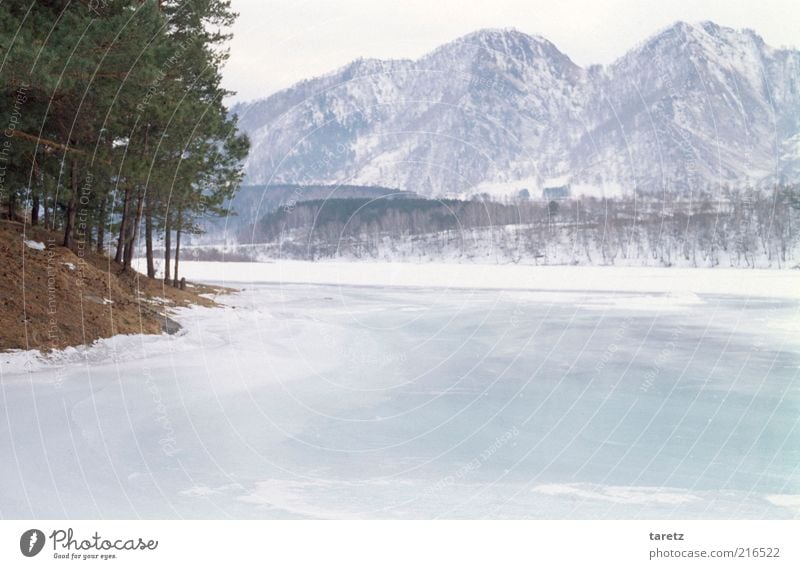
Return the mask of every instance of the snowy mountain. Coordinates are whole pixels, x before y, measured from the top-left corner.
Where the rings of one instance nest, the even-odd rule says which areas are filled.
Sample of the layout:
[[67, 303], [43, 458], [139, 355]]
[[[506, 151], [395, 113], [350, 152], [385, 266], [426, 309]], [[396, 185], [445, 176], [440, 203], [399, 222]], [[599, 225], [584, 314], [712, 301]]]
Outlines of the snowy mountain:
[[260, 101], [236, 105], [242, 129], [251, 136], [252, 148], [246, 167], [249, 184], [359, 184], [397, 187], [424, 195], [464, 194], [485, 191], [497, 194], [515, 193], [523, 187], [538, 190], [547, 185], [568, 182], [578, 192], [598, 195], [639, 190], [655, 193], [796, 180], [800, 170], [800, 52], [787, 49], [773, 49], [751, 30], [736, 31], [707, 22], [695, 25], [680, 22], [660, 32], [607, 67], [580, 68], [546, 39], [511, 30], [481, 30], [445, 45], [417, 60], [359, 60], [330, 74], [303, 82]]

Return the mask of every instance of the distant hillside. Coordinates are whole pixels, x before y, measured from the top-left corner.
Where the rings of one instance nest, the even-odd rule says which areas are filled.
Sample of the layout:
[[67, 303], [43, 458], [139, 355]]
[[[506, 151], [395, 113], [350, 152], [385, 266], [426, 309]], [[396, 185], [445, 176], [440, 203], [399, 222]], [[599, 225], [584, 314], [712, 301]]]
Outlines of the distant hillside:
[[207, 244], [244, 243], [253, 242], [253, 237], [247, 233], [259, 220], [280, 207], [303, 201], [339, 198], [378, 198], [387, 196], [408, 197], [415, 194], [397, 189], [375, 186], [332, 185], [310, 185], [280, 184], [276, 185], [243, 185], [226, 207], [234, 214], [225, 218], [203, 217], [199, 228], [205, 233], [191, 236], [187, 243], [196, 245]]
[[670, 199], [645, 198], [533, 200], [500, 203], [481, 199], [465, 200], [337, 198], [299, 202], [268, 213], [250, 231], [256, 245], [233, 248], [224, 255], [219, 251], [203, 251], [203, 259], [228, 260], [289, 258], [313, 260], [339, 258], [395, 260], [461, 260], [541, 264], [726, 266], [739, 267], [789, 268], [798, 266], [800, 188], [784, 188], [771, 191], [729, 191], [719, 199], [709, 193], [684, 198], [673, 194]]

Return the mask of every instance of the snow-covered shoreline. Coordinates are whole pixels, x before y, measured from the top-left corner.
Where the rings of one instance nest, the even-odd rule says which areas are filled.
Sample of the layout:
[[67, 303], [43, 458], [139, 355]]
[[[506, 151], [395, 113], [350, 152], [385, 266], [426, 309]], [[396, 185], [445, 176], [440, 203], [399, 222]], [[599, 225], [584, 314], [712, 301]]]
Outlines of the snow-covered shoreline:
[[713, 294], [738, 295], [746, 297], [800, 299], [800, 271], [780, 271], [764, 269], [619, 267], [579, 266], [486, 265], [451, 263], [402, 263], [365, 261], [355, 262], [340, 261], [318, 262], [280, 260], [272, 263], [181, 261], [181, 272], [187, 279], [202, 282], [243, 283], [326, 284], [346, 286], [357, 286], [519, 290]]
[[[432, 263], [349, 262], [345, 261], [317, 262], [281, 260], [272, 263], [181, 261], [181, 271], [190, 281], [218, 283], [235, 287], [250, 284], [303, 285], [331, 285], [345, 287], [363, 287], [471, 290], [496, 290], [512, 292], [540, 291], [539, 295], [527, 297], [540, 303], [577, 302], [589, 308], [616, 306], [621, 308], [666, 310], [687, 308], [697, 303], [696, 295], [730, 295], [758, 299], [800, 299], [800, 271], [779, 271], [763, 269], [731, 269], [558, 266], [491, 265]], [[98, 340], [90, 346], [70, 347], [47, 354], [34, 350], [18, 350], [0, 354], [0, 364], [5, 375], [40, 370], [44, 368], [104, 357], [111, 353], [115, 361], [120, 357], [133, 358], [137, 355], [115, 347], [121, 345], [164, 345], [157, 335], [120, 336]], [[174, 339], [169, 349], [174, 351], [185, 333], [191, 334], [196, 313], [212, 319], [220, 308], [172, 308], [172, 314], [188, 328]], [[798, 325], [785, 319], [771, 323], [775, 327], [797, 329]], [[594, 304], [578, 297], [577, 293], [588, 293]]]

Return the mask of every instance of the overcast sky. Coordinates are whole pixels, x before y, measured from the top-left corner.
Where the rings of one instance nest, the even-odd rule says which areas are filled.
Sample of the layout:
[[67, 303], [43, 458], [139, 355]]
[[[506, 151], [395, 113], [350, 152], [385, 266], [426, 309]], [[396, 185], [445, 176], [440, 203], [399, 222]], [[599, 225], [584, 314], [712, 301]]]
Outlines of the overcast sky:
[[734, 28], [753, 28], [773, 47], [796, 46], [800, 37], [800, 9], [798, 0], [668, 0], [652, 1], [630, 0], [405, 0], [393, 2], [381, 0], [231, 0], [240, 17], [234, 28], [230, 59], [224, 74], [226, 87], [238, 92], [236, 101], [261, 98], [301, 80], [331, 71], [359, 57], [376, 58], [416, 58], [440, 45], [477, 29], [514, 27], [522, 32], [544, 36], [580, 65], [611, 62], [637, 43], [677, 20], [693, 22], [708, 20]]

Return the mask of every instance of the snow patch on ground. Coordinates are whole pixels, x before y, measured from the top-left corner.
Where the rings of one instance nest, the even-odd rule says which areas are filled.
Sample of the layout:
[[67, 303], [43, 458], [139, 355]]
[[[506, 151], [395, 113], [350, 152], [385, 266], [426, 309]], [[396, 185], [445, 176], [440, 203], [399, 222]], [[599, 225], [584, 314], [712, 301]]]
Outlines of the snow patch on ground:
[[255, 505], [262, 508], [276, 509], [294, 516], [316, 519], [345, 519], [353, 516], [346, 515], [346, 510], [336, 510], [325, 508], [311, 498], [315, 493], [309, 491], [314, 488], [323, 489], [328, 486], [318, 481], [289, 481], [277, 479], [273, 479], [258, 482], [252, 492], [237, 499], [242, 502]]
[[25, 246], [32, 249], [41, 251], [45, 249], [46, 247], [44, 243], [32, 240], [25, 240], [24, 243]]
[[171, 299], [155, 296], [151, 297], [147, 297], [143, 295], [140, 300], [151, 304], [164, 305], [170, 305], [174, 304]]
[[665, 488], [609, 486], [576, 483], [574, 484], [551, 484], [539, 485], [532, 488], [532, 492], [553, 496], [569, 497], [586, 500], [596, 500], [621, 504], [654, 504], [667, 505], [672, 504], [677, 505], [700, 501], [701, 497], [676, 489]]
[[770, 495], [766, 495], [765, 498], [768, 502], [777, 506], [786, 508], [794, 511], [796, 515], [800, 516], [800, 494], [774, 494]]
[[204, 484], [196, 484], [190, 488], [180, 491], [178, 495], [189, 497], [206, 497], [208, 496], [224, 494], [231, 491], [239, 491], [244, 488], [239, 484], [228, 484], [216, 487], [211, 487]]

